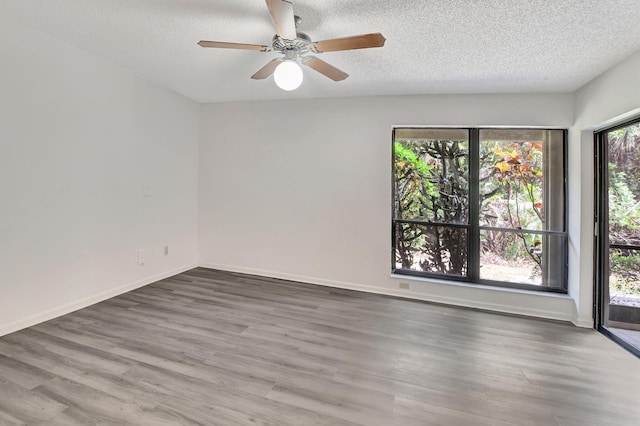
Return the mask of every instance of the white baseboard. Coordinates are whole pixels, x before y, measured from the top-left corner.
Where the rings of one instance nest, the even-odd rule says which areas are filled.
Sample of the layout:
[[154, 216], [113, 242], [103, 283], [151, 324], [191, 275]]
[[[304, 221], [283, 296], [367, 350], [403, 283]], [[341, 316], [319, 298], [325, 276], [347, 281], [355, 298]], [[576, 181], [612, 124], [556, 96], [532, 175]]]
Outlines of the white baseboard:
[[[378, 287], [348, 282], [331, 280], [252, 268], [201, 262], [199, 267], [275, 278], [301, 282], [331, 287], [399, 297], [443, 304], [503, 313], [569, 322], [581, 327], [592, 327], [592, 324], [576, 323], [572, 314], [518, 306], [513, 306], [469, 299], [465, 299], [408, 291]], [[498, 288], [486, 290], [489, 291], [502, 291]]]
[[103, 292], [62, 306], [48, 311], [31, 316], [27, 318], [10, 323], [6, 325], [0, 326], [0, 336], [2, 336], [58, 317], [103, 301], [108, 299], [133, 290], [186, 271], [195, 268], [199, 264], [190, 264], [185, 266], [144, 278]]
[[594, 320], [591, 318], [586, 319], [582, 319], [577, 317], [573, 317], [571, 321], [573, 324], [579, 327], [586, 328], [594, 328]]

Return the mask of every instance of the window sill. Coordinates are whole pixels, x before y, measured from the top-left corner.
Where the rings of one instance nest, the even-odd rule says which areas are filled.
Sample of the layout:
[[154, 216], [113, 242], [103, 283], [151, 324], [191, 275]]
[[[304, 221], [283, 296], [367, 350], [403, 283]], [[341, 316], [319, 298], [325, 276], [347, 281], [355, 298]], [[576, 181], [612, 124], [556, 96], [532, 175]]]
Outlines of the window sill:
[[562, 299], [572, 299], [568, 293], [555, 292], [551, 291], [539, 291], [506, 287], [488, 285], [484, 284], [477, 284], [466, 282], [445, 280], [434, 278], [419, 277], [411, 275], [397, 274], [390, 274], [391, 279], [396, 279], [400, 281], [407, 281], [418, 282], [426, 284], [434, 284], [458, 287], [474, 289], [478, 289], [502, 292], [507, 293], [521, 294]]

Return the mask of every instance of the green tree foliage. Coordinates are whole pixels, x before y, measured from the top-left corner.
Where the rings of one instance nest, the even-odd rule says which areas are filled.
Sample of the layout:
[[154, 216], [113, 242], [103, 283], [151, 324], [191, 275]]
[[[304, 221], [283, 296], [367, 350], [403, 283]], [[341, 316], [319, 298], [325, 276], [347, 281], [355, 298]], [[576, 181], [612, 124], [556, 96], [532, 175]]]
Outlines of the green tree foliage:
[[609, 238], [612, 243], [621, 244], [640, 245], [640, 204], [638, 194], [633, 192], [629, 187], [629, 179], [626, 173], [617, 171], [618, 167], [614, 163], [609, 163]]
[[[543, 155], [541, 142], [483, 141], [480, 148], [481, 167], [480, 172], [481, 189], [480, 196], [481, 204], [480, 208], [481, 222], [488, 226], [516, 229], [543, 229], [544, 220], [542, 196], [543, 184]], [[509, 260], [520, 261], [526, 256], [535, 263], [536, 274], [540, 272], [542, 261], [541, 257], [542, 251], [540, 238], [536, 234], [516, 233], [511, 234], [487, 232], [483, 245], [484, 249], [501, 254]]]
[[[608, 197], [609, 209], [609, 239], [611, 244], [640, 246], [640, 124], [635, 124], [608, 133], [608, 141], [609, 161], [608, 165], [609, 177]], [[613, 291], [629, 294], [640, 294], [640, 254], [637, 250], [621, 249], [611, 249], [609, 258], [610, 276], [610, 284]]]
[[[412, 149], [397, 141], [394, 145], [395, 167], [395, 212], [397, 219], [412, 219], [420, 216], [421, 207], [425, 202], [425, 194], [433, 192], [433, 187], [428, 178], [430, 174], [430, 168]], [[403, 269], [412, 269], [414, 262], [414, 255], [424, 243], [424, 233], [416, 226], [399, 225], [396, 230], [397, 248], [396, 254]]]
[[[398, 140], [394, 145], [395, 169], [395, 212], [397, 219], [413, 219], [441, 224], [468, 223], [468, 149], [466, 141], [431, 140]], [[403, 269], [420, 269], [426, 271], [460, 275], [465, 273], [466, 263], [466, 233], [458, 228], [442, 226], [426, 226], [417, 224], [406, 223], [396, 225], [396, 260]]]

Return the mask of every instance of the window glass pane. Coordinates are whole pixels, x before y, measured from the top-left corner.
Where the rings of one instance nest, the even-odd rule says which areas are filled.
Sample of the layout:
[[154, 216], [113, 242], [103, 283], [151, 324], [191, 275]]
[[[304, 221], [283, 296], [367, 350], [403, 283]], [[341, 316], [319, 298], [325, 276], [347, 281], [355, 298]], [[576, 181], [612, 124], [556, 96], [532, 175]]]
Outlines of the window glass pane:
[[608, 148], [608, 172], [609, 182], [608, 193], [609, 215], [609, 244], [640, 246], [640, 123], [607, 132]]
[[[516, 232], [508, 232], [489, 230], [480, 230], [481, 243], [480, 264], [480, 279], [487, 280], [546, 286], [561, 289], [564, 281], [564, 269], [561, 262], [565, 235], [544, 235]], [[550, 253], [555, 254], [551, 258]], [[556, 265], [560, 265], [559, 269]]]
[[467, 270], [467, 247], [468, 241], [466, 228], [439, 226], [431, 226], [407, 223], [396, 223], [395, 240], [395, 269], [400, 269], [461, 276], [466, 276]]
[[479, 179], [480, 225], [505, 228], [564, 231], [564, 164], [563, 131], [556, 130], [486, 129], [480, 131], [479, 162]]
[[609, 269], [608, 273], [610, 305], [621, 305], [626, 308], [609, 308], [609, 320], [630, 324], [638, 325], [640, 316], [624, 316], [622, 312], [633, 312], [629, 308], [640, 307], [640, 236], [640, 122], [607, 132], [608, 164], [608, 219]]
[[468, 131], [457, 129], [396, 129], [394, 145], [394, 214], [396, 219], [412, 219], [430, 222], [468, 224], [468, 186], [469, 182]]
[[614, 304], [640, 307], [640, 250], [616, 248], [609, 248], [609, 289], [610, 303]]

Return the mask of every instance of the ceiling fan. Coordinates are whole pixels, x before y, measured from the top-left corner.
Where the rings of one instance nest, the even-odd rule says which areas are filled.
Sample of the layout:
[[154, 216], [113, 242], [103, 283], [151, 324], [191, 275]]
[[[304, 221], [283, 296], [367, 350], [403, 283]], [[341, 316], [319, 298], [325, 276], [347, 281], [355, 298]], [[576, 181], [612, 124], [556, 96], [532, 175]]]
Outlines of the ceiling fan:
[[277, 85], [284, 90], [294, 90], [302, 83], [303, 75], [299, 64], [305, 65], [335, 81], [340, 81], [348, 78], [348, 74], [322, 60], [313, 55], [326, 52], [382, 47], [386, 40], [381, 33], [375, 33], [313, 42], [307, 34], [297, 31], [297, 27], [301, 20], [298, 16], [294, 15], [292, 2], [285, 0], [265, 0], [276, 31], [271, 46], [263, 45], [202, 40], [198, 43], [201, 47], [251, 50], [263, 52], [277, 51], [285, 56], [274, 59], [268, 63], [250, 77], [257, 80], [265, 79], [273, 74]]

